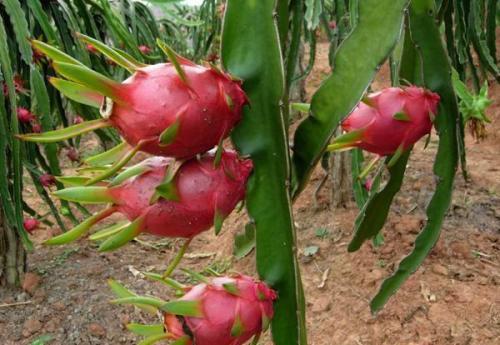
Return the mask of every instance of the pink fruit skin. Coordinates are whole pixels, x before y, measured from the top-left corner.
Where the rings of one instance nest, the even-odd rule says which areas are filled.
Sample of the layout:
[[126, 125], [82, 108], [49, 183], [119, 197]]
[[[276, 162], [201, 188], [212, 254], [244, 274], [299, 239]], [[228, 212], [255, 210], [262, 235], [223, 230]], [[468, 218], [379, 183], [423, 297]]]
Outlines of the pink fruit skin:
[[49, 187], [55, 184], [56, 182], [56, 180], [54, 176], [50, 174], [44, 174], [39, 177], [39, 182], [45, 187]]
[[37, 219], [32, 218], [28, 218], [23, 221], [23, 226], [26, 231], [31, 234], [33, 231], [39, 227], [40, 223]]
[[[404, 88], [388, 88], [368, 96], [370, 105], [361, 102], [342, 124], [342, 128], [347, 132], [362, 130], [362, 135], [360, 141], [356, 146], [370, 152], [383, 156], [393, 154], [401, 144], [404, 149], [408, 149], [422, 137], [430, 132], [432, 128], [431, 113], [436, 114], [440, 96], [422, 88], [411, 86]], [[402, 111], [409, 117], [409, 121], [405, 121], [394, 119], [394, 115]]]
[[[263, 318], [272, 319], [273, 315], [273, 302], [277, 297], [276, 293], [265, 284], [261, 282], [257, 282], [249, 276], [240, 275], [235, 277], [221, 277], [213, 279], [209, 285], [203, 284], [194, 286], [181, 300], [194, 301], [200, 301], [203, 317], [184, 317], [185, 324], [192, 333], [193, 343], [197, 345], [241, 345], [262, 331]], [[173, 315], [165, 314], [165, 323], [167, 330], [177, 337], [184, 333], [179, 319]], [[231, 331], [237, 319], [242, 323], [242, 333], [238, 336], [232, 336]], [[224, 284], [229, 284], [236, 287], [237, 295], [230, 293], [224, 289]]]
[[32, 132], [35, 133], [40, 133], [42, 132], [42, 128], [40, 123], [37, 122], [33, 122], [31, 128], [32, 126]]
[[138, 48], [140, 52], [144, 54], [148, 54], [151, 53], [151, 48], [146, 45], [140, 45]]
[[222, 217], [229, 215], [237, 203], [244, 198], [247, 179], [252, 169], [252, 162], [248, 160], [240, 160], [234, 152], [225, 151], [222, 156], [219, 168], [214, 168], [214, 156], [208, 153], [199, 160], [193, 159], [186, 162], [180, 167], [173, 182], [176, 188], [179, 201], [174, 201], [161, 198], [155, 203], [150, 206], [150, 201], [157, 186], [163, 181], [167, 167], [173, 161], [167, 158], [156, 157], [146, 163], [153, 169], [110, 189], [110, 193], [116, 201], [118, 211], [126, 215], [132, 221], [140, 216], [144, 217], [144, 231], [160, 236], [169, 237], [182, 237], [189, 238], [213, 227], [216, 209]]
[[[247, 99], [238, 82], [232, 81], [228, 76], [220, 74], [213, 70], [182, 60], [189, 86], [183, 82], [172, 64], [158, 64], [142, 68], [123, 83], [118, 93], [125, 103], [115, 103], [110, 119], [111, 123], [117, 128], [129, 144], [136, 145], [142, 140], [149, 141], [140, 150], [155, 155], [182, 158], [191, 158], [197, 154], [205, 152], [217, 145], [222, 138], [226, 137], [234, 126], [241, 118], [243, 104], [247, 104]], [[177, 133], [169, 145], [160, 145], [159, 138], [163, 131], [173, 125], [176, 120], [179, 125]], [[232, 107], [227, 104], [225, 93], [231, 98]]]
[[29, 122], [35, 119], [35, 118], [33, 114], [27, 109], [22, 107], [18, 107], [17, 111], [17, 115], [19, 122], [24, 123], [31, 123]]

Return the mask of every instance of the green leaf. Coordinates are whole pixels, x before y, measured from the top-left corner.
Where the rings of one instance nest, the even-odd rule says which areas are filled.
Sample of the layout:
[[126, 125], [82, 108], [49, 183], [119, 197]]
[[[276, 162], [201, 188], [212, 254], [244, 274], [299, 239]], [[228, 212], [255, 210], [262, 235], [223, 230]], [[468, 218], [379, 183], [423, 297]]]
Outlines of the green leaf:
[[122, 222], [114, 224], [113, 225], [100, 230], [89, 236], [89, 240], [94, 241], [102, 240], [108, 238], [113, 235], [114, 235], [130, 225], [130, 222], [126, 221], [127, 222]]
[[142, 66], [136, 65], [133, 60], [127, 59], [124, 55], [119, 53], [114, 49], [109, 47], [100, 41], [80, 33], [76, 35], [81, 39], [88, 44], [90, 44], [107, 57], [119, 65], [126, 69], [131, 73], [133, 73]]
[[166, 334], [156, 334], [158, 335], [153, 335], [139, 342], [138, 345], [152, 345], [160, 341], [171, 338], [170, 337], [170, 335]]
[[124, 102], [120, 95], [119, 88], [120, 90], [120, 84], [108, 78], [101, 74], [89, 69], [89, 68], [62, 62], [54, 62], [53, 67], [58, 73], [71, 80], [81, 84], [92, 90], [112, 99], [117, 102]]
[[256, 229], [255, 224], [250, 222], [245, 225], [244, 233], [235, 235], [233, 254], [238, 260], [246, 256], [255, 248], [256, 242]]
[[48, 44], [41, 41], [36, 40], [32, 40], [31, 43], [34, 49], [42, 53], [51, 59], [55, 62], [61, 62], [70, 64], [79, 65], [85, 67], [82, 63], [69, 55], [58, 49]]
[[95, 167], [99, 166], [103, 166], [108, 164], [112, 164], [120, 159], [130, 148], [126, 142], [123, 142], [110, 149], [101, 153], [85, 158], [84, 161], [85, 163]]
[[115, 250], [123, 246], [131, 241], [141, 233], [144, 228], [144, 220], [141, 216], [133, 221], [127, 226], [123, 228], [117, 233], [106, 239], [99, 247], [99, 251], [102, 252]]
[[201, 302], [196, 300], [192, 301], [188, 300], [176, 300], [178, 301], [173, 301], [165, 303], [158, 308], [165, 312], [176, 315], [182, 316], [199, 317], [203, 317], [203, 314]]
[[18, 138], [25, 141], [44, 143], [52, 143], [61, 141], [72, 138], [76, 136], [84, 134], [97, 129], [109, 127], [112, 125], [106, 120], [102, 119], [87, 121], [76, 125], [52, 131], [41, 133], [34, 133], [22, 135], [17, 135]]
[[[226, 11], [222, 39], [222, 59], [225, 70], [243, 80], [243, 87], [249, 99], [251, 106], [244, 109], [243, 121], [232, 131], [232, 139], [241, 154], [250, 156], [254, 164], [254, 170], [247, 186], [246, 203], [249, 214], [256, 224], [257, 268], [259, 275], [279, 292], [280, 297], [275, 304], [275, 315], [273, 319], [273, 339], [276, 345], [303, 345], [307, 343], [304, 316], [305, 305], [299, 270], [295, 255], [295, 231], [292, 218], [289, 184], [290, 179], [288, 137], [285, 131], [286, 126], [281, 109], [282, 100], [284, 95], [284, 79], [279, 38], [274, 16], [276, 1], [272, 0], [246, 1], [230, 0], [226, 3]], [[288, 25], [288, 17], [279, 18]], [[290, 104], [282, 104], [285, 109]]]
[[75, 241], [89, 231], [91, 227], [103, 219], [109, 216], [116, 211], [114, 208], [108, 208], [103, 210], [88, 218], [84, 221], [69, 231], [57, 236], [51, 238], [45, 241], [44, 244], [49, 245], [60, 245], [69, 243]]
[[97, 187], [89, 187], [86, 186], [82, 187], [72, 187], [64, 189], [59, 190], [53, 193], [53, 195], [59, 198], [64, 200], [82, 203], [90, 204], [109, 203], [113, 203], [114, 199], [110, 193], [107, 187], [95, 186]]
[[163, 324], [144, 325], [140, 324], [132, 323], [127, 325], [127, 329], [135, 334], [143, 336], [147, 336], [160, 335], [160, 334], [164, 335], [165, 333]]
[[459, 114], [451, 79], [451, 69], [448, 56], [442, 44], [440, 32], [435, 23], [434, 17], [428, 13], [434, 13], [434, 2], [430, 0], [413, 0], [410, 12], [410, 25], [412, 38], [422, 57], [422, 67], [425, 86], [440, 95], [441, 99], [438, 117], [435, 122], [439, 136], [439, 144], [433, 170], [436, 177], [436, 188], [426, 211], [428, 222], [416, 239], [413, 251], [401, 261], [397, 269], [393, 275], [385, 280], [371, 303], [372, 312], [378, 311], [399, 288], [414, 271], [419, 267], [435, 245], [439, 237], [442, 224], [450, 206], [454, 180], [458, 164], [457, 122], [459, 118]]
[[30, 36], [28, 25], [25, 14], [18, 0], [3, 0], [3, 5], [10, 19], [17, 41], [17, 47], [19, 51], [24, 62], [28, 65], [32, 63], [32, 52], [31, 47], [28, 40]]
[[100, 108], [104, 100], [104, 98], [100, 93], [96, 92], [92, 89], [85, 86], [81, 84], [62, 79], [51, 77], [49, 80], [51, 84], [65, 96], [70, 99], [79, 103], [97, 108]]
[[359, 19], [358, 24], [338, 49], [333, 62], [334, 73], [325, 80], [320, 88], [313, 96], [310, 115], [299, 125], [294, 138], [294, 148], [293, 165], [295, 169], [294, 196], [296, 197], [305, 186], [310, 175], [322, 155], [340, 120], [351, 112], [365, 93], [380, 66], [389, 55], [400, 37], [403, 23], [403, 15], [409, 0], [366, 0], [359, 2]]

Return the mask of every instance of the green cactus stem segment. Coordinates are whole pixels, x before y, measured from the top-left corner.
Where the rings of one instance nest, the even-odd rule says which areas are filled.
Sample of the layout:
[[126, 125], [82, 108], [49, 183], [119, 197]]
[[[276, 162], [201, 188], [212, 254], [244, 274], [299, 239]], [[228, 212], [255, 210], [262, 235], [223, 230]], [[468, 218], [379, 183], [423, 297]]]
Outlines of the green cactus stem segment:
[[101, 53], [107, 57], [107, 58], [126, 69], [131, 73], [133, 73], [142, 66], [137, 65], [132, 61], [128, 59], [123, 55], [118, 53], [113, 49], [107, 46], [103, 43], [97, 40], [85, 35], [81, 33], [77, 33], [77, 37], [86, 43], [91, 45]]
[[77, 239], [90, 230], [91, 227], [100, 221], [108, 217], [116, 211], [116, 207], [110, 207], [105, 209], [90, 217], [80, 224], [71, 230], [58, 236], [52, 238], [45, 241], [44, 244], [51, 245], [59, 245], [69, 243]]
[[101, 186], [96, 186], [88, 187], [85, 186], [81, 187], [72, 187], [56, 191], [52, 194], [57, 198], [68, 201], [88, 204], [111, 203], [115, 201], [109, 192], [107, 187]]
[[130, 149], [116, 162], [107, 170], [101, 174], [87, 181], [86, 185], [91, 185], [103, 180], [115, 174], [125, 166], [136, 154], [146, 142], [141, 141], [134, 147]]
[[105, 165], [112, 164], [121, 158], [124, 154], [130, 150], [130, 146], [125, 142], [123, 142], [108, 150], [98, 154], [88, 157], [84, 159], [84, 163], [88, 164], [92, 166], [101, 166]]
[[88, 121], [72, 126], [57, 130], [40, 133], [33, 133], [22, 135], [17, 135], [16, 137], [22, 140], [31, 142], [48, 143], [53, 143], [65, 140], [93, 131], [97, 129], [106, 128], [111, 126], [110, 122], [104, 119], [100, 119], [96, 120]]
[[142, 232], [144, 220], [141, 216], [127, 226], [117, 233], [113, 235], [103, 242], [99, 247], [99, 251], [102, 252], [115, 250], [123, 246], [134, 239], [136, 237]]
[[37, 51], [45, 55], [54, 61], [67, 63], [81, 66], [86, 67], [82, 63], [69, 55], [63, 52], [58, 49], [38, 40], [31, 40], [32, 47]]
[[104, 98], [101, 94], [81, 84], [66, 80], [54, 77], [50, 77], [49, 82], [66, 97], [76, 102], [96, 108], [100, 108]]
[[185, 241], [183, 245], [179, 250], [178, 252], [165, 271], [162, 277], [162, 279], [164, 279], [169, 278], [179, 264], [185, 254], [185, 253], [189, 246], [192, 241], [193, 238], [190, 238]]
[[332, 144], [328, 145], [327, 150], [329, 152], [342, 150], [345, 149], [350, 149], [354, 147], [358, 143], [359, 143], [361, 138], [363, 134], [363, 130], [355, 130], [350, 132], [349, 132], [339, 136], [333, 140]]

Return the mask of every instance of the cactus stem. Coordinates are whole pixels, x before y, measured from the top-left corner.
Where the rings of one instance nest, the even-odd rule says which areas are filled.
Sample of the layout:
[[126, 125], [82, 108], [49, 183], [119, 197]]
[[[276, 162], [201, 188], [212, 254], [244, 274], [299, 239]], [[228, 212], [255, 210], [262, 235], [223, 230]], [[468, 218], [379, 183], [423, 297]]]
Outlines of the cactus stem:
[[169, 264], [162, 277], [164, 279], [169, 278], [177, 266], [178, 266], [190, 244], [193, 238], [192, 237], [187, 239], [174, 258]]

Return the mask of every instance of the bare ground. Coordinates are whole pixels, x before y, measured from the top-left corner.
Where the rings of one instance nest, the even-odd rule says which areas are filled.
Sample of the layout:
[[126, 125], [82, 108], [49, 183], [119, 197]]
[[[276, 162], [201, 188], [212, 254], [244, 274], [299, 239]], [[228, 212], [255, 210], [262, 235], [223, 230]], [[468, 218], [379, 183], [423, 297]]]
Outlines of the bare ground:
[[[398, 194], [384, 231], [385, 245], [377, 249], [367, 243], [356, 253], [348, 254], [346, 248], [352, 234], [352, 225], [357, 211], [354, 205], [346, 209], [329, 209], [328, 202], [331, 191], [328, 185], [322, 191], [317, 208], [313, 200], [313, 192], [323, 175], [321, 169], [316, 170], [310, 185], [294, 206], [301, 266], [307, 299], [307, 317], [309, 341], [312, 345], [426, 344], [489, 345], [500, 344], [500, 155], [500, 129], [499, 86], [493, 83], [489, 91], [495, 102], [488, 112], [494, 122], [489, 128], [489, 136], [484, 142], [475, 143], [469, 136], [467, 142], [470, 180], [468, 184], [458, 175], [452, 206], [446, 220], [439, 243], [420, 268], [376, 317], [370, 314], [368, 304], [384, 277], [391, 274], [402, 257], [411, 251], [413, 242], [425, 219], [425, 209], [434, 189], [432, 166], [437, 144], [434, 140], [425, 151], [421, 144], [412, 155], [402, 191]], [[84, 240], [68, 246], [54, 248], [41, 246], [39, 242], [55, 233], [57, 229], [43, 229], [35, 233], [36, 250], [29, 257], [29, 270], [41, 278], [40, 283], [27, 286], [28, 292], [0, 291], [0, 304], [27, 303], [0, 307], [0, 337], [4, 345], [29, 344], [42, 335], [50, 334], [54, 339], [48, 344], [135, 344], [137, 339], [123, 327], [128, 322], [155, 321], [132, 307], [112, 306], [108, 302], [112, 297], [105, 280], [114, 277], [141, 294], [151, 294], [165, 298], [171, 297], [162, 286], [141, 279], [139, 271], [162, 271], [181, 242], [156, 242], [153, 237], [144, 236], [142, 244], [136, 242], [114, 253], [98, 254], [95, 246]], [[242, 230], [245, 220], [243, 214], [233, 214], [225, 224], [222, 235], [218, 239], [210, 232], [195, 239], [182, 266], [200, 270], [211, 268], [221, 272], [231, 269], [251, 274], [255, 271], [253, 254], [237, 262], [231, 257], [234, 232]], [[318, 67], [308, 81], [309, 95], [329, 71], [326, 61], [326, 45], [319, 45]], [[374, 86], [375, 90], [388, 84], [387, 71], [382, 70]], [[318, 253], [311, 257], [305, 257], [303, 249], [313, 245], [319, 247]], [[324, 237], [317, 237], [316, 229], [326, 229]], [[30, 204], [37, 206], [36, 198], [30, 198]], [[261, 344], [271, 344], [266, 338]], [[187, 279], [178, 274], [179, 281]]]

